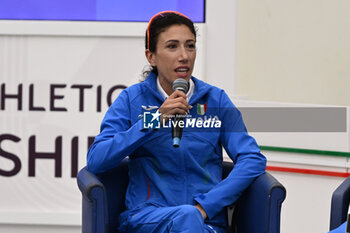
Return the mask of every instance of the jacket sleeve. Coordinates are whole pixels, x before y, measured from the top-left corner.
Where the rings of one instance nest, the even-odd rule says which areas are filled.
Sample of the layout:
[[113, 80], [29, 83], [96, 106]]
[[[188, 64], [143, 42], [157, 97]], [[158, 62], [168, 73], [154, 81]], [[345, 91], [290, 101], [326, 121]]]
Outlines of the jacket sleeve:
[[207, 214], [209, 219], [221, 212], [223, 208], [235, 202], [243, 192], [252, 182], [256, 178], [265, 172], [266, 164], [266, 157], [260, 153], [260, 150], [254, 138], [249, 135], [243, 122], [241, 114], [231, 101], [224, 91], [222, 91], [220, 105], [220, 116], [222, 123], [220, 140], [227, 153], [235, 164], [234, 168], [226, 179], [223, 180], [215, 186], [208, 192], [199, 196], [195, 199], [203, 207]]
[[127, 91], [123, 90], [118, 97], [110, 107], [106, 113], [101, 125], [100, 134], [95, 138], [94, 142], [89, 149], [87, 157], [87, 166], [88, 170], [94, 173], [100, 173], [110, 169], [118, 165], [124, 158], [130, 154], [147, 140], [146, 136], [154, 130], [143, 128], [143, 122], [140, 118], [135, 124], [131, 124], [130, 108], [130, 104]]

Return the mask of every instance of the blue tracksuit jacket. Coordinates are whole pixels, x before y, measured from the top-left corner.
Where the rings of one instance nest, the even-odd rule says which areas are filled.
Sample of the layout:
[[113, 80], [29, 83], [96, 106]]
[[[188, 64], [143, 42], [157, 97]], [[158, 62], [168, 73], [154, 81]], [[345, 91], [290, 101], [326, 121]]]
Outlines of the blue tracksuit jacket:
[[[156, 75], [151, 72], [146, 81], [136, 84], [125, 89], [118, 97], [108, 110], [101, 125], [101, 131], [90, 148], [88, 154], [87, 162], [88, 170], [95, 173], [99, 173], [117, 166], [125, 157], [129, 155], [129, 175], [130, 179], [126, 197], [126, 207], [130, 210], [144, 205], [171, 206], [200, 203], [208, 215], [207, 223], [224, 227], [226, 221], [223, 209], [237, 200], [243, 191], [247, 188], [254, 178], [264, 173], [266, 166], [266, 159], [261, 153], [255, 140], [247, 133], [240, 113], [223, 90], [192, 77], [195, 84], [195, 91], [189, 102], [193, 107], [190, 111], [191, 117], [198, 117], [197, 104], [206, 104], [207, 110], [202, 117], [217, 116], [222, 122], [221, 129], [210, 130], [206, 129], [184, 128], [180, 147], [176, 148], [172, 147], [171, 128], [162, 128], [158, 130], [144, 129], [142, 115], [145, 110], [140, 106], [161, 106], [164, 100], [158, 92], [156, 85]], [[222, 181], [222, 145], [235, 164], [234, 169], [226, 179]]]

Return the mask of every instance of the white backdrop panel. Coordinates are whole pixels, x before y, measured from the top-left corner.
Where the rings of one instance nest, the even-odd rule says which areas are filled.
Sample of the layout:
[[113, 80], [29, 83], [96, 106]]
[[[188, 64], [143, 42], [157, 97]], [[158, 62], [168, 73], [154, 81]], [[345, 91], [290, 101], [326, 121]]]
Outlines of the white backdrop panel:
[[[108, 101], [113, 101], [121, 91], [121, 86], [128, 86], [138, 82], [142, 77], [142, 70], [147, 64], [144, 54], [144, 42], [143, 34], [115, 37], [84, 37], [70, 36], [66, 37], [46, 36], [0, 36], [0, 95], [2, 99], [0, 111], [0, 180], [2, 187], [6, 187], [0, 194], [0, 223], [12, 223], [80, 225], [81, 195], [76, 184], [76, 171], [86, 165], [88, 138], [98, 134], [100, 123], [108, 106]], [[201, 70], [202, 65], [203, 27], [199, 25], [197, 65], [194, 75], [200, 78], [204, 74]], [[51, 158], [33, 158], [44, 155]]]

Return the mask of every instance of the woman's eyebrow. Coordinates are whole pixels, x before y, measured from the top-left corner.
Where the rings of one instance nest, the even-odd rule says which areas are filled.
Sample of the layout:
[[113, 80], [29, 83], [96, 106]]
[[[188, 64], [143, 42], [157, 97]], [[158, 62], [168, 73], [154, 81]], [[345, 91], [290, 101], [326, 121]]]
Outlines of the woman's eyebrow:
[[178, 40], [172, 39], [165, 42], [167, 43], [176, 42], [177, 43], [180, 41]]
[[188, 39], [190, 40], [186, 40], [186, 42], [196, 42], [196, 40], [192, 39]]
[[[177, 43], [180, 41], [178, 40], [172, 39], [165, 42], [167, 43], [176, 42]], [[194, 39], [190, 39], [185, 41], [187, 42], [185, 43], [191, 42], [195, 42], [195, 40]]]

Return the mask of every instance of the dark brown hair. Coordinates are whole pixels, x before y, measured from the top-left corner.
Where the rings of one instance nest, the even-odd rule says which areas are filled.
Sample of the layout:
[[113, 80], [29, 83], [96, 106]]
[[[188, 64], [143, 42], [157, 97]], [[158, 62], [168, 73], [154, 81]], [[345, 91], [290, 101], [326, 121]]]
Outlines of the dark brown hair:
[[[180, 13], [173, 11], [165, 11], [159, 13], [152, 17], [150, 21], [146, 32], [145, 41], [145, 49], [149, 49], [149, 51], [153, 53], [156, 52], [156, 48], [158, 40], [159, 35], [163, 32], [169, 27], [173, 25], [186, 25], [190, 30], [196, 38], [196, 30], [192, 21], [186, 16]], [[146, 78], [150, 72], [154, 72], [158, 76], [158, 72], [156, 67], [152, 66], [152, 70], [144, 71], [144, 77]]]

